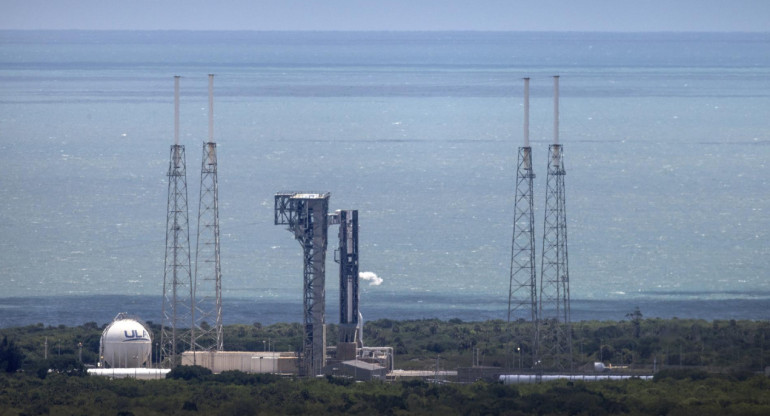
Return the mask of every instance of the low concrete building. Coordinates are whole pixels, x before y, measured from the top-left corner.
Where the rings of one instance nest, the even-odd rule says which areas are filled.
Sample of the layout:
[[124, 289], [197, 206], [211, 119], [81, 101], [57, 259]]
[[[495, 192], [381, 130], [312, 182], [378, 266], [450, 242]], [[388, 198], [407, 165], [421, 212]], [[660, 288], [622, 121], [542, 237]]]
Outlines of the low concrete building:
[[298, 374], [297, 362], [297, 358], [295, 354], [290, 352], [268, 352], [216, 351], [187, 351], [182, 354], [181, 365], [198, 365], [209, 369], [214, 373], [220, 373], [224, 371], [236, 370], [248, 373], [261, 373], [294, 374]]

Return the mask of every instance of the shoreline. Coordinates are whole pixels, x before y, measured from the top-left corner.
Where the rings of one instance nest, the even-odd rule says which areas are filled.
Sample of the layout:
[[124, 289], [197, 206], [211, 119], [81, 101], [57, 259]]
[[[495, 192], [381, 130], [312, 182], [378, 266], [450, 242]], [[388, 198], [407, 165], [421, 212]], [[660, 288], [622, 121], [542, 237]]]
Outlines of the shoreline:
[[[74, 296], [14, 297], [0, 298], [0, 328], [17, 327], [41, 323], [47, 326], [75, 326], [94, 321], [99, 325], [110, 322], [119, 312], [127, 312], [149, 322], [160, 322], [161, 296], [98, 295]], [[768, 320], [767, 312], [770, 308], [770, 297], [746, 298], [737, 298], [641, 299], [572, 299], [571, 304], [572, 322], [591, 321], [621, 321], [638, 306], [644, 318], [716, 320]], [[507, 301], [502, 299], [486, 299], [482, 296], [448, 297], [435, 294], [408, 296], [361, 294], [361, 309], [365, 322], [382, 319], [402, 320], [437, 319], [444, 321], [459, 319], [466, 322], [476, 322], [505, 319], [507, 315]], [[255, 322], [266, 324], [300, 322], [302, 318], [301, 299], [251, 298], [228, 298], [223, 299], [223, 316], [225, 324], [251, 324]], [[326, 323], [336, 323], [338, 319], [337, 299], [327, 298], [326, 309]]]

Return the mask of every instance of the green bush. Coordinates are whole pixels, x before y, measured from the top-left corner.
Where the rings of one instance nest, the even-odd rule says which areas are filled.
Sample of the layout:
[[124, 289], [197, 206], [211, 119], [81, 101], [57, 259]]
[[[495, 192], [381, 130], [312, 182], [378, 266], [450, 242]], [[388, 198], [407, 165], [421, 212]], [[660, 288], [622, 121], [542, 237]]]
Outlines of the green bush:
[[7, 336], [4, 336], [2, 341], [0, 344], [0, 371], [4, 371], [8, 373], [13, 373], [20, 369], [24, 359], [24, 355], [19, 347], [12, 341], [8, 341]]
[[653, 378], [653, 381], [661, 381], [666, 379], [681, 380], [685, 379], [694, 380], [703, 380], [710, 377], [709, 373], [701, 369], [664, 369], [656, 373]]
[[207, 368], [200, 366], [196, 365], [190, 366], [183, 366], [178, 366], [172, 369], [166, 376], [167, 379], [181, 379], [185, 380], [202, 379], [212, 374], [212, 371]]

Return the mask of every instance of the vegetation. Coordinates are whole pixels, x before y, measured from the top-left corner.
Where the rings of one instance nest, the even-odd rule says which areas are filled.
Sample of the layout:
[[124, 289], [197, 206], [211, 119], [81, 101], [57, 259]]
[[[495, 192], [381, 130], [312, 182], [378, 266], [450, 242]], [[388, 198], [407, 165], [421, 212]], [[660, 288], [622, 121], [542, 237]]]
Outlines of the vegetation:
[[[770, 414], [770, 380], [761, 373], [770, 362], [770, 354], [767, 350], [770, 323], [759, 321], [721, 321], [644, 319], [636, 311], [620, 322], [580, 322], [573, 325], [573, 361], [580, 366], [591, 366], [595, 360], [629, 367], [628, 371], [652, 372], [653, 366], [658, 368], [653, 381], [550, 382], [544, 384], [509, 386], [479, 382], [472, 384], [431, 384], [417, 380], [388, 383], [355, 383], [348, 379], [326, 378], [308, 380], [231, 372], [212, 374], [201, 367], [179, 367], [165, 380], [115, 380], [85, 376], [83, 363], [91, 365], [97, 361], [102, 328], [92, 322], [78, 327], [46, 327], [42, 325], [0, 329], [0, 415], [33, 414], [277, 414], [542, 414], [659, 414], [663, 415]], [[531, 364], [531, 326], [525, 322], [509, 324], [502, 321], [473, 322], [428, 320], [394, 321], [385, 319], [366, 323], [365, 344], [395, 347], [397, 368], [434, 369], [438, 355], [443, 370], [471, 365], [476, 350], [479, 364], [529, 368]], [[299, 324], [254, 325], [232, 325], [225, 327], [225, 346], [231, 350], [299, 350], [302, 331]], [[330, 326], [327, 339], [334, 340], [336, 327]], [[149, 324], [157, 340], [159, 326]]]
[[371, 382], [356, 383], [331, 377], [305, 380], [231, 372], [215, 375], [198, 373], [197, 377], [147, 381], [128, 379], [111, 380], [99, 377], [70, 377], [60, 374], [51, 374], [44, 380], [19, 373], [0, 376], [0, 415], [24, 414], [28, 415], [47, 414], [187, 415], [194, 414], [228, 415], [275, 414], [421, 414], [452, 415], [456, 414], [559, 415], [651, 414], [662, 415], [770, 415], [770, 380], [763, 376], [739, 376], [689, 373], [673, 370], [659, 374], [654, 381], [631, 380], [594, 382], [558, 382], [512, 386], [479, 382], [467, 385], [453, 384], [432, 384], [417, 380], [392, 383]]
[[7, 337], [3, 337], [2, 343], [0, 343], [0, 370], [9, 373], [13, 373], [20, 369], [23, 359], [23, 355], [20, 349], [15, 345], [13, 341], [8, 341]]
[[[650, 373], [655, 369], [674, 367], [702, 367], [712, 371], [763, 371], [766, 366], [770, 366], [770, 321], [716, 321], [672, 319], [643, 319], [633, 313], [631, 321], [588, 321], [573, 323], [573, 361], [577, 369], [592, 369], [594, 361]], [[395, 321], [385, 319], [366, 323], [364, 341], [369, 345], [387, 345], [395, 347], [398, 368], [434, 369], [436, 356], [440, 355], [442, 369], [473, 365], [474, 350], [477, 349], [478, 363], [482, 365], [532, 369], [532, 325], [527, 322], [517, 322], [510, 325], [503, 321], [493, 321], [465, 323], [459, 320], [441, 321], [437, 320]]]
[[[770, 322], [760, 321], [669, 319], [642, 319], [639, 310], [629, 314], [629, 321], [586, 321], [573, 324], [573, 361], [578, 369], [589, 369], [597, 361], [641, 371], [674, 367], [700, 367], [710, 371], [763, 371], [770, 363]], [[436, 357], [440, 357], [441, 369], [450, 369], [472, 365], [475, 350], [480, 365], [527, 369], [532, 367], [532, 325], [527, 322], [506, 323], [500, 320], [480, 322], [464, 322], [458, 319], [443, 321], [434, 319], [403, 321], [383, 319], [366, 323], [363, 340], [367, 346], [394, 346], [397, 367], [405, 369], [435, 369]], [[55, 361], [64, 359], [94, 365], [98, 362], [99, 342], [103, 328], [92, 322], [76, 327], [34, 325], [0, 329], [0, 365], [11, 365], [10, 372], [20, 368], [31, 372], [46, 358]], [[282, 323], [266, 326], [256, 323], [224, 326], [224, 344], [227, 350], [258, 351], [269, 349], [275, 351], [299, 351], [302, 341], [302, 329], [299, 323]], [[161, 327], [149, 322], [154, 341], [153, 362], [157, 362], [157, 343]], [[333, 346], [337, 329], [335, 325], [328, 325], [327, 338]], [[21, 354], [26, 358], [19, 362]]]

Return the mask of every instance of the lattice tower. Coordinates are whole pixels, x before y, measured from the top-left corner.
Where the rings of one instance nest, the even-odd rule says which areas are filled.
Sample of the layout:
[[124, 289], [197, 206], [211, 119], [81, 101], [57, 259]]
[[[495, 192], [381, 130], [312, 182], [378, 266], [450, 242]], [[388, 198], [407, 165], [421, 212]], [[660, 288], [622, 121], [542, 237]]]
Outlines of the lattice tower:
[[544, 369], [572, 370], [572, 335], [571, 328], [566, 215], [563, 154], [563, 147], [558, 144], [549, 145], [547, 188], [546, 193], [541, 276], [539, 320], [540, 324], [540, 359]]
[[194, 345], [193, 299], [193, 290], [191, 269], [187, 193], [185, 151], [184, 146], [176, 144], [171, 146], [168, 175], [168, 194], [166, 232], [166, 242], [161, 333], [161, 361], [164, 365], [173, 367], [179, 364], [179, 353]]
[[513, 320], [529, 320], [531, 325], [523, 325], [509, 326], [519, 355], [528, 350], [531, 357], [531, 364], [535, 362], [538, 338], [537, 327], [538, 309], [536, 267], [535, 258], [535, 242], [533, 196], [533, 181], [535, 177], [533, 170], [531, 150], [529, 143], [529, 78], [524, 78], [524, 127], [523, 132], [524, 146], [520, 147], [518, 153], [516, 188], [514, 204], [514, 218], [507, 318], [509, 323]]
[[203, 153], [201, 170], [199, 208], [198, 212], [198, 227], [196, 247], [195, 277], [196, 333], [196, 349], [222, 351], [223, 347], [221, 285], [220, 246], [217, 164], [216, 142], [203, 143]]
[[[518, 319], [529, 320], [532, 324], [533, 333], [536, 326], [538, 315], [536, 266], [535, 259], [535, 243], [533, 197], [533, 180], [535, 176], [532, 169], [530, 147], [519, 147], [516, 192], [514, 207], [514, 218], [508, 308], [508, 322]], [[537, 335], [534, 333], [527, 337], [531, 343], [528, 349], [534, 354], [536, 347]]]

